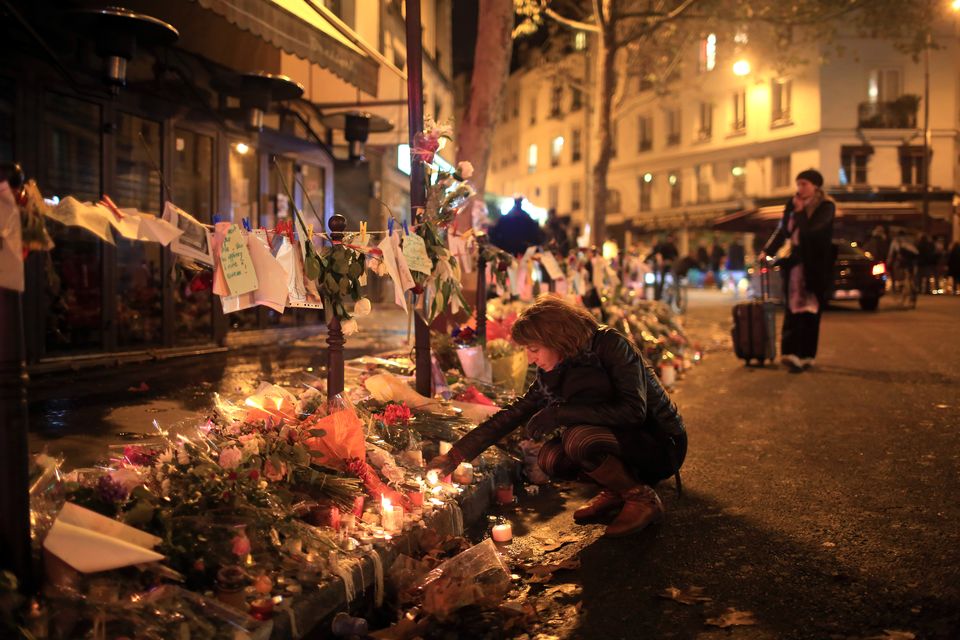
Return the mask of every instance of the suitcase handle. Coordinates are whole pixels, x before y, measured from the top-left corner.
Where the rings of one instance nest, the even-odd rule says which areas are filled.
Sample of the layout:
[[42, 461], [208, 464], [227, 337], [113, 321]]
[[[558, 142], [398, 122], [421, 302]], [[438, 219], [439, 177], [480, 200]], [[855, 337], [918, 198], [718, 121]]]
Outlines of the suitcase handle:
[[759, 266], [760, 276], [760, 300], [766, 302], [771, 296], [770, 270], [775, 262], [773, 258], [766, 256]]

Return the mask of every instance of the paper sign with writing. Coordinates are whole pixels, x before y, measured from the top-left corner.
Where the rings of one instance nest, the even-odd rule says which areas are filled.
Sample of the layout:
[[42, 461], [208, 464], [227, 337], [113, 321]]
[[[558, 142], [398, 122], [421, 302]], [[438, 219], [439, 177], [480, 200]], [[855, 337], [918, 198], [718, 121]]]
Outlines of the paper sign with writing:
[[237, 225], [231, 225], [227, 232], [222, 245], [220, 256], [224, 275], [231, 295], [238, 295], [258, 289], [258, 281], [256, 272], [252, 262], [246, 240], [242, 231]]
[[565, 275], [553, 254], [549, 252], [545, 252], [541, 254], [541, 262], [551, 280], [557, 281], [565, 278]]
[[425, 243], [422, 237], [416, 234], [411, 234], [404, 237], [403, 242], [403, 255], [411, 271], [416, 271], [428, 275], [432, 272], [433, 266], [426, 250]]

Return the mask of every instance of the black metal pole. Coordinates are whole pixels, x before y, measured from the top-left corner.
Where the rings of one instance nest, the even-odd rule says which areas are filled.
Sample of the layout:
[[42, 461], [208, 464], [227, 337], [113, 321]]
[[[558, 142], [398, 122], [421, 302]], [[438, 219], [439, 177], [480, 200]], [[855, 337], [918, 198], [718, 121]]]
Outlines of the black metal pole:
[[486, 327], [487, 321], [486, 317], [487, 301], [486, 281], [487, 263], [481, 247], [477, 265], [476, 317], [476, 332], [481, 344], [486, 344]]
[[[329, 317], [327, 324], [328, 332], [326, 341], [328, 346], [327, 353], [327, 395], [328, 401], [335, 396], [343, 392], [345, 375], [344, 366], [344, 348], [345, 340], [341, 323], [331, 302], [327, 301]], [[335, 214], [329, 219], [330, 235], [331, 241], [341, 241], [347, 222], [345, 217], [339, 214]]]
[[[0, 519], [0, 568], [11, 571], [17, 576], [21, 590], [25, 593], [32, 591], [35, 586], [33, 578], [28, 485], [29, 453], [27, 436], [28, 428], [26, 352], [22, 310], [22, 293], [0, 288], [0, 418]], [[23, 173], [18, 165], [0, 165], [0, 181], [6, 181], [16, 193], [23, 182]]]
[[929, 229], [930, 213], [930, 185], [929, 178], [931, 154], [930, 104], [930, 36], [928, 33], [924, 53], [924, 142], [923, 146], [922, 217], [922, 231], [926, 233]]
[[[423, 128], [422, 40], [422, 31], [420, 13], [420, 0], [407, 0], [406, 7], [407, 89], [409, 143], [412, 150], [415, 137]], [[431, 396], [431, 364], [429, 327], [421, 314], [414, 312], [415, 339], [416, 391], [422, 395]], [[412, 218], [414, 222], [421, 215], [425, 202], [426, 195], [424, 166], [420, 161], [411, 162], [410, 193]]]

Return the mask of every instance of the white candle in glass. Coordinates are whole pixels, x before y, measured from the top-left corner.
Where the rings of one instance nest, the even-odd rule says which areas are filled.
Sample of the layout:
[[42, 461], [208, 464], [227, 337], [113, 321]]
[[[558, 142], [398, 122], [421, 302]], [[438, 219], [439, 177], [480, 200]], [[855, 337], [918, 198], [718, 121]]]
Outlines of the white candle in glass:
[[508, 523], [494, 525], [491, 532], [493, 540], [501, 543], [510, 542], [512, 539], [512, 525]]
[[472, 484], [474, 479], [474, 472], [473, 465], [469, 463], [461, 463], [456, 469], [452, 475], [454, 482], [461, 484]]

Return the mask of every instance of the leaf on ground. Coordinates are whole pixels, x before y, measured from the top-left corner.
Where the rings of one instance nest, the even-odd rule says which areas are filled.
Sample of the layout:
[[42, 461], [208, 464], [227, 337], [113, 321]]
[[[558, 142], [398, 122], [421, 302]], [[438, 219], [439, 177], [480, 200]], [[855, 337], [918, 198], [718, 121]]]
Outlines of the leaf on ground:
[[883, 635], [872, 636], [866, 640], [916, 640], [916, 635], [912, 632], [900, 630], [884, 630]]
[[540, 540], [543, 552], [548, 553], [555, 551], [567, 544], [574, 543], [580, 541], [580, 537], [576, 536], [565, 536], [558, 539], [548, 538]]
[[740, 611], [733, 608], [728, 608], [724, 613], [716, 617], [706, 619], [705, 624], [723, 628], [734, 626], [745, 626], [754, 625], [757, 623], [752, 612], [748, 611]]
[[698, 603], [706, 603], [711, 602], [713, 598], [703, 595], [703, 587], [689, 586], [686, 590], [671, 586], [658, 594], [659, 597], [672, 600], [687, 605], [692, 605]]
[[547, 564], [531, 567], [527, 567], [526, 570], [530, 575], [528, 582], [541, 583], [549, 582], [552, 577], [554, 572], [562, 570], [575, 570], [580, 568], [580, 561], [578, 557], [574, 557], [555, 564]]

